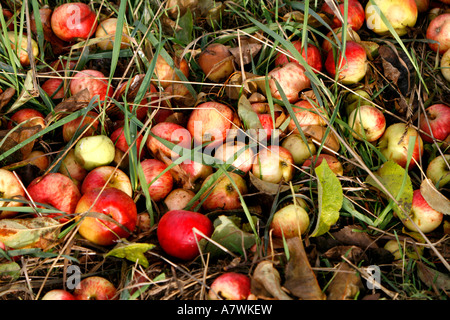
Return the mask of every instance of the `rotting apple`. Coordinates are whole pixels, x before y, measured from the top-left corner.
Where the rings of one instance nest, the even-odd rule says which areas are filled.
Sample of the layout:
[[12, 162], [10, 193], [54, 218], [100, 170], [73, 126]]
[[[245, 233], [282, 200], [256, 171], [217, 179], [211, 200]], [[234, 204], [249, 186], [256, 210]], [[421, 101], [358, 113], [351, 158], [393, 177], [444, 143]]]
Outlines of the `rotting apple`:
[[280, 238], [288, 238], [297, 237], [304, 234], [308, 230], [310, 222], [309, 216], [306, 210], [300, 205], [291, 203], [287, 205], [276, 211], [271, 222], [270, 227], [272, 231], [274, 236]]
[[73, 296], [74, 294], [76, 300], [113, 300], [117, 298], [117, 290], [113, 283], [107, 279], [103, 277], [99, 276], [91, 276], [81, 280], [78, 287], [73, 291]]
[[[19, 39], [17, 34], [13, 31], [8, 31], [7, 36], [10, 42], [12, 48], [16, 53], [22, 66], [30, 66], [30, 55], [28, 49], [28, 43], [27, 34], [23, 33], [20, 39]], [[38, 57], [39, 53], [39, 47], [36, 41], [32, 38], [30, 39], [31, 49], [31, 53], [34, 57]]]
[[[15, 176], [14, 173], [6, 169], [0, 168], [0, 196], [1, 200], [0, 203], [0, 207], [3, 208], [21, 207], [25, 203], [16, 200], [25, 200], [25, 191], [18, 177]], [[0, 213], [0, 219], [14, 217], [17, 213], [17, 211], [1, 210]]]
[[[147, 147], [153, 155], [157, 155], [160, 152], [167, 157], [174, 161], [179, 158], [182, 153], [182, 149], [190, 149], [191, 145], [191, 133], [184, 127], [180, 125], [175, 123], [167, 122], [163, 121], [158, 123], [151, 128], [151, 132], [153, 135], [149, 134], [146, 144]], [[162, 141], [158, 140], [159, 138], [168, 142], [174, 144], [173, 148], [165, 145]]]
[[360, 140], [371, 142], [378, 140], [383, 134], [386, 128], [386, 120], [384, 115], [382, 111], [374, 106], [368, 105], [363, 105], [353, 110], [349, 117], [347, 122], [351, 130], [351, 134], [355, 139]]
[[[300, 127], [306, 126], [317, 125], [324, 126], [328, 123], [324, 119], [328, 118], [326, 112], [322, 107], [313, 105], [312, 103], [307, 100], [301, 99], [295, 103], [292, 107], [293, 112], [295, 113], [295, 117]], [[292, 118], [288, 125], [287, 129], [295, 133], [299, 133], [296, 122]]]
[[247, 300], [251, 293], [251, 281], [250, 277], [242, 273], [232, 272], [226, 272], [215, 278], [213, 281], [208, 292], [208, 300]]
[[316, 154], [317, 150], [315, 144], [311, 140], [306, 138], [306, 136], [304, 140], [300, 133], [293, 133], [283, 139], [281, 146], [288, 150], [291, 154], [293, 158], [294, 165], [302, 165], [307, 159]]
[[[411, 153], [411, 157], [408, 169], [410, 170], [414, 168], [422, 157], [423, 151], [423, 142], [418, 131], [402, 122], [398, 122], [387, 127], [384, 133], [378, 142], [378, 146], [381, 153], [385, 156], [387, 160], [392, 160], [404, 168], [406, 168], [408, 157], [408, 153]], [[409, 142], [411, 139], [415, 139], [413, 150], [409, 150]]]
[[428, 44], [431, 49], [435, 52], [439, 52], [440, 55], [443, 55], [450, 47], [450, 13], [445, 13], [437, 15], [437, 17], [430, 21], [426, 31], [426, 39], [431, 40]]
[[169, 211], [174, 210], [188, 210], [195, 211], [196, 206], [199, 204], [199, 199], [192, 204], [192, 208], [187, 209], [186, 207], [189, 203], [196, 195], [192, 190], [188, 189], [180, 188], [176, 188], [171, 191], [164, 199], [164, 203]]
[[[302, 56], [306, 62], [312, 69], [316, 73], [322, 71], [323, 64], [322, 61], [322, 56], [319, 49], [314, 45], [310, 43], [306, 43], [306, 49], [302, 47], [302, 40], [296, 40], [291, 43], [300, 54], [300, 51]], [[294, 62], [299, 63], [296, 59], [290, 57], [283, 52], [279, 52], [276, 57], [274, 63], [276, 67], [281, 66], [285, 64], [290, 62]], [[293, 54], [289, 52], [289, 56]]]
[[86, 4], [79, 2], [74, 2], [72, 3], [64, 3], [55, 8], [51, 17], [51, 27], [55, 35], [62, 40], [69, 42], [80, 40], [85, 40], [94, 35], [98, 25], [96, 13]]
[[442, 154], [444, 155], [439, 155], [432, 159], [428, 165], [426, 171], [426, 175], [432, 182], [437, 188], [441, 188], [445, 186], [450, 183], [450, 154]]
[[75, 152], [72, 147], [67, 153], [62, 160], [60, 165], [58, 169], [58, 172], [70, 178], [80, 188], [82, 183], [88, 172], [77, 160], [75, 156]]
[[[118, 19], [112, 17], [104, 20], [100, 22], [96, 30], [95, 34], [95, 38], [107, 38], [95, 44], [102, 50], [113, 50], [115, 39], [115, 35], [117, 31], [117, 27]], [[120, 46], [121, 49], [124, 49], [130, 46], [131, 39], [128, 33], [128, 27], [124, 24], [122, 28], [122, 36]]]
[[252, 167], [252, 173], [261, 180], [273, 183], [288, 182], [292, 180], [294, 175], [293, 158], [290, 152], [285, 147], [274, 145], [269, 145], [267, 148], [263, 147], [257, 154]]
[[211, 174], [213, 173], [213, 167], [204, 163], [199, 158], [199, 161], [195, 161], [195, 159], [187, 159], [180, 164], [180, 169], [185, 172], [194, 186], [199, 185]]
[[420, 134], [424, 142], [433, 143], [433, 137], [438, 140], [444, 141], [450, 133], [450, 106], [445, 104], [439, 103], [430, 106], [425, 109], [425, 114], [423, 113], [421, 114], [419, 128], [422, 132]]
[[424, 13], [429, 11], [428, 10], [430, 5], [430, 0], [415, 0], [419, 15], [420, 13]]
[[69, 215], [74, 213], [78, 202], [81, 196], [78, 186], [68, 177], [58, 172], [50, 172], [43, 176], [40, 176], [34, 179], [27, 187], [27, 198], [35, 203], [37, 207], [43, 207], [38, 204], [49, 205], [63, 212], [63, 213], [57, 212], [49, 214], [46, 216], [58, 218], [61, 223], [68, 221], [69, 217], [64, 217], [64, 213], [66, 214]]
[[405, 35], [411, 27], [414, 27], [417, 21], [418, 15], [418, 9], [415, 0], [371, 0], [366, 4], [365, 11], [366, 25], [368, 29], [379, 35], [383, 35], [390, 34], [390, 31], [388, 27], [384, 22], [380, 13], [382, 13], [386, 19], [399, 36]]
[[363, 46], [353, 41], [347, 41], [346, 44], [344, 53], [338, 51], [338, 63], [336, 67], [334, 50], [330, 50], [327, 55], [325, 63], [325, 68], [329, 75], [335, 78], [337, 74], [338, 76], [337, 80], [343, 84], [349, 85], [358, 83], [360, 81], [365, 77], [368, 67], [367, 53]]
[[106, 97], [110, 97], [113, 95], [114, 89], [108, 82], [108, 78], [100, 71], [92, 69], [86, 69], [78, 72], [74, 75], [70, 82], [69, 86], [72, 96], [83, 90], [88, 88], [89, 94], [89, 101], [95, 97], [101, 101], [105, 101]]
[[172, 57], [173, 65], [169, 64], [163, 57], [160, 53], [156, 58], [154, 73], [156, 78], [153, 82], [155, 86], [160, 86], [164, 88], [168, 87], [171, 83], [175, 82], [180, 81], [180, 78], [176, 72], [177, 68], [185, 77], [189, 77], [189, 66], [186, 59], [178, 57]]
[[124, 127], [122, 126], [117, 128], [111, 133], [110, 138], [113, 142], [116, 148], [125, 153], [129, 151], [132, 146], [135, 146], [141, 160], [145, 154], [144, 150], [141, 150], [144, 138], [141, 134], [137, 133], [137, 137], [134, 136], [134, 134], [130, 134], [130, 140], [132, 141], [127, 141], [127, 138], [124, 132]]
[[100, 188], [113, 187], [121, 190], [131, 197], [133, 194], [133, 190], [130, 179], [126, 173], [120, 169], [112, 166], [100, 166], [88, 172], [81, 185], [81, 193], [84, 194], [93, 189]]
[[[78, 231], [81, 236], [92, 243], [103, 246], [110, 246], [120, 239], [129, 237], [136, 227], [137, 223], [137, 208], [135, 203], [131, 197], [123, 191], [114, 187], [109, 187], [104, 189], [100, 188], [92, 189], [83, 194], [77, 203], [75, 208], [76, 218], [80, 223]], [[95, 213], [92, 217], [89, 213]], [[101, 217], [105, 215], [104, 219]]]
[[198, 64], [202, 70], [208, 80], [218, 83], [225, 80], [235, 71], [234, 64], [234, 57], [229, 50], [227, 46], [221, 43], [213, 43], [208, 45], [205, 49], [200, 52], [197, 59]]
[[218, 163], [222, 164], [231, 165], [235, 168], [240, 170], [244, 175], [251, 170], [253, 164], [254, 158], [254, 153], [252, 148], [247, 144], [242, 141], [228, 141], [223, 144], [216, 149], [214, 156], [218, 161]]
[[45, 171], [49, 166], [50, 164], [50, 160], [48, 156], [44, 151], [40, 150], [33, 150], [26, 158], [25, 160], [29, 161], [30, 164], [34, 165], [40, 169], [41, 171]]
[[[347, 16], [347, 28], [352, 30], [357, 31], [364, 25], [365, 17], [365, 11], [361, 3], [357, 0], [350, 0], [346, 3], [339, 1], [338, 9], [343, 19], [345, 15], [345, 6], [346, 4], [348, 9]], [[320, 10], [332, 16], [331, 28], [335, 28], [342, 27], [343, 23], [339, 17], [335, 12], [328, 4], [329, 3], [324, 2]]]
[[73, 137], [79, 134], [83, 137], [91, 136], [95, 135], [96, 132], [100, 123], [97, 112], [92, 111], [88, 111], [85, 115], [81, 115], [75, 119], [68, 122], [63, 125], [62, 132], [63, 141], [67, 143], [68, 142], [73, 139]]
[[343, 176], [343, 166], [342, 164], [336, 156], [328, 154], [322, 153], [321, 154], [313, 156], [304, 161], [303, 166], [304, 167], [311, 168], [313, 164], [315, 169], [317, 167], [325, 160], [326, 161], [330, 169], [338, 176]]
[[212, 222], [208, 217], [200, 213], [184, 210], [173, 210], [164, 214], [157, 224], [157, 236], [160, 247], [162, 248], [164, 252], [171, 256], [185, 261], [189, 261], [196, 258], [200, 253], [198, 242], [204, 237], [194, 230], [197, 230], [207, 237], [211, 236], [214, 229]]
[[202, 203], [202, 209], [206, 211], [219, 210], [233, 210], [241, 208], [242, 204], [240, 200], [240, 196], [245, 195], [248, 191], [247, 185], [243, 177], [236, 173], [232, 172], [227, 172], [228, 176], [223, 174], [214, 181], [212, 181], [213, 175], [208, 176], [203, 182], [202, 187], [209, 186], [200, 198]]
[[194, 146], [199, 146], [205, 143], [208, 143], [208, 147], [216, 147], [222, 144], [226, 137], [229, 130], [233, 127], [233, 123], [235, 115], [233, 110], [228, 106], [224, 104], [212, 101], [199, 104], [195, 107], [191, 113], [186, 127], [194, 141]]
[[[10, 119], [7, 123], [7, 128], [10, 129], [19, 124], [27, 126], [27, 121], [30, 121], [30, 125], [34, 125], [38, 124], [43, 128], [45, 128], [45, 118], [42, 112], [39, 111], [35, 109], [27, 107], [20, 109], [15, 112], [11, 115]], [[33, 121], [31, 121], [31, 120], [33, 119], [37, 119]]]
[[450, 83], [450, 47], [443, 55], [441, 58], [440, 65], [441, 73], [446, 80]]
[[[271, 94], [273, 98], [277, 99], [282, 100], [282, 94], [283, 92], [284, 95], [290, 103], [295, 103], [299, 98], [299, 93], [305, 89], [311, 87], [311, 83], [309, 78], [305, 75], [305, 70], [302, 66], [295, 62], [289, 62], [282, 66], [276, 67], [268, 73], [269, 85], [269, 89]], [[282, 93], [278, 88], [278, 85], [281, 89]]]
[[434, 231], [441, 223], [443, 219], [443, 213], [437, 211], [432, 208], [426, 201], [421, 193], [419, 189], [413, 191], [413, 195], [411, 211], [410, 219], [418, 226], [416, 227], [408, 218], [401, 222], [410, 230], [415, 231], [420, 230], [424, 233], [428, 233]]
[[97, 167], [105, 165], [109, 165], [114, 159], [115, 155], [115, 146], [112, 140], [108, 136], [104, 135], [94, 135], [81, 138], [75, 146], [75, 156], [77, 160], [85, 169], [89, 171]]
[[161, 175], [162, 172], [167, 169], [168, 166], [163, 162], [159, 160], [155, 159], [146, 159], [141, 162], [142, 169], [146, 181], [145, 181], [148, 186], [149, 195], [153, 201], [158, 202], [162, 200], [172, 191], [174, 183], [172, 175], [170, 171], [168, 170]]
[[60, 300], [76, 300], [76, 299], [73, 294], [66, 290], [62, 289], [55, 289], [48, 291], [42, 298], [41, 300], [55, 300], [53, 301]]

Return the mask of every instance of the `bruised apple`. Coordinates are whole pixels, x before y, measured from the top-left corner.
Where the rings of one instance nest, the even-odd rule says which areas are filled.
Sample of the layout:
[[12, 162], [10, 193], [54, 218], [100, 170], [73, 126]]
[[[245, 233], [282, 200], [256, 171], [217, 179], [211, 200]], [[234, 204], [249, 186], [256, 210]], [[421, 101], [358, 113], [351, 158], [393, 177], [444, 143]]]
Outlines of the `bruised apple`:
[[234, 58], [228, 49], [228, 47], [220, 43], [212, 43], [205, 48], [198, 56], [198, 63], [200, 67], [206, 76], [209, 80], [217, 83], [218, 82], [226, 80], [234, 71]]
[[166, 88], [172, 83], [175, 82], [180, 81], [180, 78], [176, 71], [179, 70], [185, 77], [189, 77], [189, 66], [186, 60], [182, 58], [176, 57], [172, 57], [173, 64], [169, 64], [163, 57], [161, 54], [156, 57], [155, 69], [154, 71], [156, 79], [154, 80], [154, 84]]
[[264, 181], [273, 183], [288, 182], [292, 180], [294, 173], [293, 158], [290, 152], [282, 146], [271, 145], [259, 151], [253, 164], [252, 169], [252, 173], [258, 178]]
[[216, 278], [211, 285], [208, 294], [208, 300], [247, 300], [251, 293], [251, 282], [250, 278], [246, 275], [241, 273], [233, 272], [225, 272]]
[[184, 210], [171, 210], [164, 214], [160, 220], [157, 227], [157, 236], [159, 244], [165, 253], [173, 257], [187, 261], [194, 259], [200, 254], [198, 243], [203, 237], [194, 230], [195, 229], [199, 231], [206, 236], [210, 237], [214, 229], [213, 225], [210, 219], [201, 213]]
[[281, 100], [284, 94], [288, 101], [292, 103], [296, 102], [299, 98], [299, 93], [306, 88], [310, 88], [311, 84], [310, 79], [305, 75], [305, 70], [302, 66], [295, 62], [289, 62], [282, 66], [276, 67], [268, 73], [269, 83], [269, 88], [273, 98]]

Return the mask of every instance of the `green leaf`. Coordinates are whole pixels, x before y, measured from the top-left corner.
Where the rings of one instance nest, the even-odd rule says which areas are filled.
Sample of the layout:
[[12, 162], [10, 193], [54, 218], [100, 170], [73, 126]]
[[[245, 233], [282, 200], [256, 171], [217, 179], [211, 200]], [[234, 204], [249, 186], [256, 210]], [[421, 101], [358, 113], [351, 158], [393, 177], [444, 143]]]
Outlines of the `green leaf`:
[[132, 243], [128, 244], [119, 244], [105, 255], [105, 257], [112, 256], [119, 258], [124, 258], [135, 263], [137, 262], [144, 267], [147, 268], [149, 265], [148, 261], [145, 256], [144, 253], [154, 248], [155, 244], [143, 243]]
[[[413, 194], [413, 189], [410, 177], [405, 169], [390, 159], [376, 172], [374, 174], [378, 181], [377, 181], [371, 176], [367, 176], [366, 182], [383, 192], [392, 201], [395, 199], [399, 204], [393, 203], [393, 210], [401, 220], [406, 218], [405, 211], [407, 215], [411, 210]], [[391, 195], [395, 198], [393, 199], [389, 196]]]
[[253, 109], [250, 102], [249, 101], [244, 95], [242, 95], [239, 100], [238, 105], [238, 114], [246, 129], [261, 129], [262, 127], [261, 123], [256, 112]]
[[326, 161], [323, 161], [315, 170], [318, 181], [318, 207], [319, 211], [318, 220], [316, 227], [311, 236], [316, 237], [328, 232], [331, 226], [335, 224], [339, 218], [340, 214], [339, 213], [343, 203], [343, 194], [342, 187], [339, 180], [334, 173], [329, 167]]

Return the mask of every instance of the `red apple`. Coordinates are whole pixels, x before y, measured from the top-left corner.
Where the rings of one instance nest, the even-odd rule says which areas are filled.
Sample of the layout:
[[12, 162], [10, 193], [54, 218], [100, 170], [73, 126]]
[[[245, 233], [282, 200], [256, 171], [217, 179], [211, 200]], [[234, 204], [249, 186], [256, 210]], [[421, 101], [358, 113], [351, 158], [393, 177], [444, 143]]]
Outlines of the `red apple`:
[[41, 87], [42, 89], [50, 98], [55, 99], [60, 99], [64, 98], [65, 95], [64, 90], [63, 79], [59, 78], [50, 78], [44, 82]]
[[426, 170], [426, 176], [432, 181], [433, 185], [435, 185], [439, 188], [446, 186], [450, 181], [450, 154], [445, 154], [437, 156], [430, 161]]
[[135, 146], [138, 153], [141, 159], [144, 155], [144, 153], [141, 149], [142, 142], [144, 138], [139, 132], [137, 137], [131, 137], [129, 138], [133, 140], [129, 142], [128, 142], [124, 132], [124, 127], [119, 127], [113, 131], [110, 136], [110, 138], [114, 143], [116, 148], [125, 153], [129, 151], [130, 147]]
[[146, 159], [141, 162], [142, 169], [148, 186], [150, 196], [153, 201], [158, 202], [162, 200], [172, 191], [174, 183], [173, 178], [170, 171], [166, 171], [163, 175], [159, 176], [167, 167], [165, 163], [159, 160], [155, 159]]
[[160, 54], [156, 58], [156, 62], [154, 71], [156, 78], [153, 84], [160, 86], [164, 88], [168, 87], [172, 82], [180, 81], [180, 77], [177, 75], [175, 70], [179, 70], [183, 73], [185, 77], [189, 77], [189, 66], [186, 60], [182, 58], [176, 57], [171, 57], [175, 65], [170, 65]]
[[[328, 118], [324, 109], [319, 106], [316, 106], [307, 100], [300, 100], [296, 102], [292, 108], [295, 114], [295, 117], [300, 127], [313, 125], [317, 125], [324, 126], [327, 124], [324, 118]], [[288, 130], [295, 133], [299, 133], [295, 120], [291, 119], [288, 125]]]
[[10, 10], [2, 8], [2, 13], [4, 17], [5, 21], [7, 25], [8, 30], [13, 31], [14, 29], [14, 21], [10, 21], [12, 22], [8, 25], [8, 22], [14, 15]]
[[[43, 129], [45, 126], [45, 118], [43, 114], [39, 111], [35, 109], [25, 107], [25, 108], [20, 109], [13, 114], [7, 124], [7, 128], [11, 130], [14, 126], [19, 124], [26, 125], [25, 121], [30, 121], [30, 125], [40, 124]], [[36, 119], [36, 120], [31, 122], [32, 119]]]
[[299, 98], [299, 93], [306, 88], [310, 88], [311, 84], [309, 79], [305, 73], [305, 69], [297, 63], [291, 62], [282, 66], [276, 67], [268, 73], [269, 83], [269, 88], [273, 98], [277, 99], [282, 100], [282, 95], [277, 86], [276, 83], [278, 83], [288, 101], [292, 103], [296, 102]]
[[[76, 205], [75, 213], [78, 213], [77, 220], [80, 220], [79, 233], [81, 236], [95, 244], [103, 246], [110, 246], [122, 238], [127, 238], [135, 230], [137, 223], [137, 210], [136, 205], [131, 197], [123, 191], [117, 188], [110, 187], [102, 190], [102, 188], [92, 189], [83, 194]], [[102, 214], [116, 221], [117, 223], [101, 218]], [[96, 216], [80, 215], [86, 212], [96, 213]]]
[[[160, 152], [165, 156], [173, 160], [173, 161], [179, 158], [182, 152], [182, 148], [190, 149], [191, 145], [191, 135], [189, 131], [184, 127], [178, 124], [169, 122], [159, 122], [151, 128], [151, 132], [157, 137], [150, 135], [148, 137], [146, 145], [153, 155], [156, 155]], [[175, 144], [173, 148], [167, 146], [162, 142], [156, 138], [158, 137], [170, 143]]]
[[229, 130], [233, 128], [234, 114], [232, 109], [226, 105], [221, 103], [211, 101], [202, 103], [195, 107], [189, 117], [187, 125], [187, 128], [193, 138], [194, 144], [195, 146], [199, 146], [207, 142], [209, 147], [216, 147], [222, 144], [226, 137]]
[[304, 161], [303, 166], [304, 167], [312, 168], [310, 167], [314, 164], [314, 168], [318, 167], [322, 162], [324, 159], [326, 161], [330, 169], [337, 175], [342, 176], [343, 174], [343, 166], [341, 162], [334, 156], [329, 154], [318, 154], [320, 155], [315, 155]]
[[219, 43], [212, 43], [205, 48], [198, 56], [198, 63], [203, 72], [210, 81], [217, 82], [225, 81], [234, 71], [234, 58], [226, 45]]
[[98, 276], [90, 276], [80, 281], [79, 286], [74, 290], [73, 294], [77, 300], [115, 300], [116, 298], [117, 290], [111, 282], [105, 278]]
[[[14, 199], [20, 200], [18, 199], [25, 200], [25, 192], [20, 181], [11, 171], [1, 168], [0, 169], [0, 196], [1, 194], [0, 207], [5, 208], [19, 207], [23, 206], [23, 202], [14, 201]], [[6, 218], [10, 218], [14, 217], [18, 213], [15, 211], [0, 210], [0, 219]]]
[[418, 11], [418, 13], [423, 13], [428, 12], [428, 11], [430, 4], [430, 0], [415, 0]]
[[[132, 85], [136, 82], [135, 81], [139, 80], [141, 75], [137, 75], [137, 76], [127, 81], [121, 83], [116, 91], [115, 95], [115, 99], [119, 101], [122, 100], [126, 100], [128, 103], [129, 111], [134, 113], [139, 120], [142, 121], [146, 118], [149, 107], [148, 104], [152, 105], [156, 105], [159, 103], [154, 101], [159, 99], [157, 88], [152, 84], [149, 85], [149, 89], [146, 93], [146, 95], [150, 95], [150, 97], [142, 99], [138, 106], [134, 104], [135, 95], [133, 90], [137, 89]], [[114, 114], [115, 118], [118, 120], [124, 120], [124, 113], [121, 111]], [[129, 91], [127, 93], [126, 88], [128, 87]], [[130, 95], [127, 97], [126, 95]]]
[[205, 236], [210, 237], [213, 231], [213, 225], [209, 218], [200, 213], [196, 212], [181, 210], [173, 210], [164, 214], [158, 223], [157, 232], [157, 236], [159, 244], [164, 251], [169, 255], [176, 258], [187, 261], [191, 260], [197, 257], [200, 253], [197, 243], [203, 238], [200, 234], [194, 232], [194, 228], [204, 234]]
[[444, 13], [439, 15], [430, 22], [426, 31], [426, 39], [436, 41], [434, 42], [429, 42], [429, 46], [433, 51], [438, 52], [442, 55], [450, 48], [450, 13]]
[[271, 114], [266, 113], [264, 114], [259, 114], [257, 115], [261, 124], [262, 128], [265, 132], [267, 140], [268, 139], [270, 139], [272, 137], [272, 133], [275, 131], [275, 127], [273, 119]]
[[208, 294], [208, 300], [247, 300], [251, 293], [251, 282], [250, 278], [246, 275], [241, 273], [231, 272], [225, 272], [216, 278], [211, 285]]
[[[78, 202], [81, 196], [79, 189], [75, 183], [68, 177], [60, 173], [51, 172], [45, 175], [36, 178], [27, 186], [27, 197], [31, 200], [39, 207], [38, 203], [49, 205], [67, 214], [74, 214]], [[61, 212], [48, 215], [51, 217], [61, 217]], [[65, 218], [60, 218], [59, 221], [64, 222], [69, 220]]]
[[[246, 183], [243, 177], [233, 172], [228, 172], [229, 178], [224, 174], [219, 177], [204, 193], [201, 198], [202, 204], [202, 208], [207, 211], [218, 210], [233, 210], [241, 208], [242, 206], [239, 195], [245, 195], [248, 191]], [[202, 187], [206, 186], [210, 181], [214, 175], [211, 175], [203, 181]], [[237, 190], [236, 190], [232, 182], [237, 186]]]
[[370, 105], [363, 105], [358, 107], [350, 114], [347, 122], [349, 126], [352, 130], [351, 133], [354, 138], [360, 140], [364, 140], [370, 142], [378, 140], [383, 134], [386, 128], [386, 120], [384, 115], [382, 111], [375, 107]]
[[90, 95], [89, 100], [95, 97], [101, 101], [105, 101], [106, 97], [112, 97], [114, 90], [112, 86], [108, 85], [108, 78], [101, 72], [97, 70], [89, 69], [85, 69], [75, 74], [71, 80], [69, 85], [72, 96], [83, 90], [88, 89]]
[[112, 166], [101, 166], [92, 170], [87, 174], [82, 183], [81, 188], [81, 193], [84, 194], [88, 192], [93, 189], [107, 187], [113, 187], [121, 190], [131, 197], [133, 194], [133, 190], [130, 179], [126, 173], [120, 169]]
[[230, 141], [224, 143], [216, 149], [214, 156], [220, 164], [231, 165], [240, 170], [245, 174], [251, 170], [253, 164], [254, 158], [254, 154], [253, 149], [248, 146], [248, 145], [241, 141]]
[[410, 27], [414, 27], [417, 21], [418, 13], [417, 5], [415, 0], [373, 0], [367, 2], [365, 9], [365, 15], [367, 28], [379, 35], [385, 35], [390, 33], [389, 29], [382, 19], [380, 13], [381, 12], [399, 36], [405, 35]]
[[406, 167], [409, 152], [408, 147], [410, 139], [415, 139], [415, 143], [413, 147], [410, 163], [408, 168], [411, 169], [415, 167], [417, 162], [419, 161], [423, 153], [423, 142], [418, 131], [411, 127], [407, 127], [405, 123], [395, 123], [387, 127], [383, 135], [379, 140], [378, 145], [381, 152], [387, 159], [395, 162], [404, 168]]
[[79, 2], [75, 2], [73, 3], [65, 3], [55, 8], [51, 17], [51, 27], [55, 35], [62, 40], [68, 42], [77, 41], [78, 39], [85, 40], [95, 33], [97, 26], [97, 20], [96, 13], [86, 4]]
[[[23, 33], [21, 38], [18, 37], [20, 36], [14, 32], [16, 31], [8, 31], [7, 35], [11, 45], [12, 49], [15, 50], [20, 62], [22, 66], [30, 66], [30, 55], [28, 51], [28, 41], [27, 34]], [[32, 54], [36, 59], [39, 54], [39, 48], [38, 44], [35, 40], [31, 38], [30, 40], [32, 52]]]
[[[363, 7], [359, 1], [355, 0], [349, 0], [347, 3], [348, 7], [347, 18], [347, 27], [357, 31], [363, 26], [365, 19], [365, 12]], [[336, 14], [330, 7], [326, 2], [322, 6], [321, 11], [331, 15], [332, 17], [332, 21], [331, 28], [337, 28], [342, 26], [342, 22]], [[339, 11], [341, 15], [343, 19], [345, 15], [345, 3], [340, 3], [338, 7]]]
[[[164, 200], [164, 203], [169, 211], [174, 210], [185, 210], [190, 201], [194, 198], [196, 194], [192, 190], [188, 189], [180, 188], [176, 188], [169, 193]], [[199, 199], [193, 203], [191, 212], [195, 209], [199, 202]]]
[[274, 236], [280, 238], [288, 238], [297, 237], [303, 234], [307, 231], [309, 227], [310, 221], [307, 211], [301, 206], [297, 204], [292, 203], [276, 211], [271, 222], [270, 226], [272, 230]]
[[89, 172], [76, 160], [74, 149], [70, 149], [63, 159], [62, 158], [61, 164], [58, 170], [58, 172], [68, 177], [80, 188], [83, 180]]
[[345, 54], [339, 53], [338, 64], [337, 71], [336, 68], [335, 58], [333, 50], [329, 50], [325, 63], [325, 68], [329, 75], [335, 79], [337, 73], [338, 75], [338, 81], [344, 84], [348, 85], [357, 83], [363, 79], [366, 74], [368, 66], [367, 55], [366, 50], [359, 44], [353, 41], [346, 41]]
[[180, 166], [181, 170], [187, 174], [190, 180], [194, 185], [197, 183], [202, 183], [204, 179], [206, 179], [209, 175], [213, 173], [213, 169], [211, 166], [201, 162], [202, 161], [195, 161], [195, 159], [188, 159], [184, 161], [180, 164]]
[[48, 291], [42, 298], [42, 300], [76, 300], [76, 299], [73, 294], [63, 289], [55, 289]]
[[[342, 41], [343, 34], [342, 33], [342, 28], [336, 28], [328, 32], [322, 44], [322, 50], [326, 53], [333, 49], [333, 46], [336, 46], [336, 42], [335, 35], [339, 41]], [[361, 41], [361, 39], [358, 33], [352, 29], [347, 29], [346, 40], [349, 40], [357, 42], [357, 43]]]
[[438, 140], [444, 141], [450, 133], [450, 106], [443, 104], [434, 104], [425, 109], [425, 114], [421, 113], [419, 128], [423, 131], [420, 135], [425, 142], [433, 143], [433, 137]]
[[83, 133], [81, 137], [93, 136], [96, 132], [100, 123], [98, 119], [98, 114], [93, 111], [89, 111], [84, 115], [82, 115], [71, 121], [64, 124], [62, 129], [63, 141], [68, 142], [77, 134]]
[[[117, 18], [108, 18], [102, 21], [101, 21], [96, 30], [95, 34], [95, 38], [107, 38], [101, 41], [96, 44], [101, 50], [113, 50], [115, 39], [115, 35], [117, 31]], [[130, 46], [131, 39], [128, 33], [128, 29], [124, 23], [122, 29], [122, 35], [120, 47], [122, 50]]]
[[294, 172], [293, 162], [293, 158], [290, 152], [282, 146], [271, 145], [266, 148], [262, 148], [257, 155], [252, 168], [252, 173], [261, 180], [273, 183], [280, 183], [281, 181], [288, 182], [292, 180]]
[[[411, 215], [410, 217], [412, 220], [423, 233], [428, 233], [434, 231], [441, 223], [443, 219], [443, 213], [437, 211], [430, 207], [422, 195], [419, 189], [413, 191], [413, 198], [412, 202]], [[404, 219], [403, 223], [408, 229], [414, 231], [418, 231], [415, 225], [408, 219]]]
[[[302, 50], [302, 40], [297, 40], [292, 42], [292, 44], [299, 53], [300, 51], [302, 56], [307, 63], [312, 69], [316, 73], [322, 70], [322, 58], [321, 54], [319, 50], [315, 45], [308, 43], [305, 51], [304, 47]], [[279, 52], [276, 57], [274, 63], [276, 67], [281, 66], [289, 62], [295, 62], [299, 63], [297, 60], [289, 57], [286, 54]]]

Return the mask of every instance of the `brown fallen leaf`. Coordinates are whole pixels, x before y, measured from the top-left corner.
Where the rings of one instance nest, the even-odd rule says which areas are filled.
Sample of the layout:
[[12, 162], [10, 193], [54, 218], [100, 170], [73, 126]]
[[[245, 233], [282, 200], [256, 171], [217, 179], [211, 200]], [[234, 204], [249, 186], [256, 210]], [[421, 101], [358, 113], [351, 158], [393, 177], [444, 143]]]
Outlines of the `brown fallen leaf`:
[[353, 245], [349, 246], [341, 245], [343, 246], [337, 246], [333, 247], [322, 254], [322, 257], [332, 260], [342, 260], [341, 256], [344, 256], [350, 261], [356, 264], [362, 260], [366, 260], [368, 258], [367, 257], [362, 248]]
[[245, 36], [240, 36], [237, 42], [238, 42], [239, 46], [229, 48], [230, 53], [234, 56], [234, 60], [238, 66], [246, 65], [253, 61], [254, 57], [259, 53], [262, 47], [262, 42], [258, 41], [258, 40], [251, 37]]
[[297, 297], [303, 300], [323, 300], [327, 298], [322, 291], [319, 285], [315, 274], [311, 267], [303, 245], [302, 241], [299, 237], [287, 238], [287, 243], [290, 257], [285, 269], [285, 275], [286, 279], [284, 285], [284, 287]]
[[364, 288], [360, 277], [357, 271], [353, 268], [347, 263], [343, 262], [339, 267], [333, 279], [329, 285], [327, 289], [327, 300], [353, 300], [360, 290]]
[[430, 179], [424, 179], [420, 186], [420, 190], [422, 195], [426, 201], [433, 209], [446, 215], [450, 215], [450, 203], [449, 199], [442, 194], [434, 185]]
[[332, 233], [332, 236], [343, 244], [356, 246], [362, 248], [362, 249], [373, 248], [373, 249], [378, 247], [377, 245], [370, 237], [367, 233], [361, 230], [361, 228], [355, 225], [349, 225], [344, 227], [338, 231]]
[[421, 280], [428, 286], [434, 288], [437, 293], [440, 289], [446, 291], [450, 290], [450, 279], [449, 275], [440, 272], [429, 267], [422, 262], [418, 261], [417, 263], [418, 269], [418, 275]]
[[2, 92], [1, 91], [0, 98], [0, 112], [4, 106], [7, 105], [14, 96], [16, 92], [16, 91], [13, 87], [9, 87], [11, 88], [8, 88]]
[[268, 299], [273, 298], [280, 300], [294, 300], [281, 288], [281, 278], [279, 272], [275, 268], [272, 261], [264, 260], [266, 261], [259, 262], [255, 269], [251, 279], [252, 293], [259, 297]]

